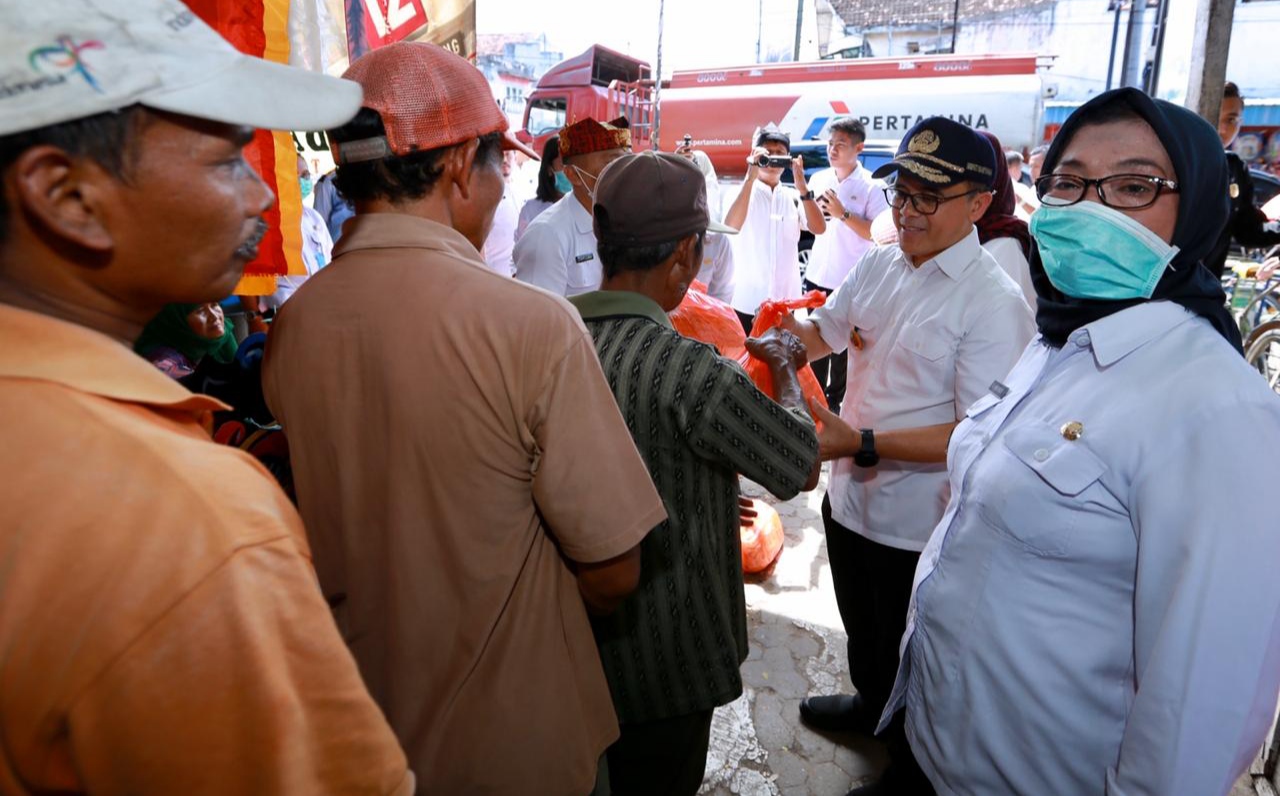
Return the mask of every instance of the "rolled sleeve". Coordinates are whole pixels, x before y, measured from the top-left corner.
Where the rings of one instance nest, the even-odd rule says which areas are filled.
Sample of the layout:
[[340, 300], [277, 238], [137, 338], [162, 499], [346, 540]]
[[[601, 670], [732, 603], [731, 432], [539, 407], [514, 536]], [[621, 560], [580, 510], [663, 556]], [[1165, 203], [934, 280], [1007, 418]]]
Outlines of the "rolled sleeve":
[[818, 444], [814, 422], [805, 410], [784, 408], [759, 390], [739, 367], [726, 363], [715, 391], [709, 398], [707, 408], [690, 434], [690, 444], [701, 456], [724, 464], [763, 487], [780, 499], [791, 499], [803, 488], [819, 455]]
[[[815, 309], [810, 315], [824, 341], [831, 349], [833, 353], [839, 354], [848, 348], [850, 337], [856, 323], [854, 304], [859, 292], [859, 267], [855, 265], [842, 284], [835, 289], [822, 307]], [[860, 266], [875, 250], [873, 248], [859, 259]]]
[[[1184, 426], [1190, 433], [1175, 435], [1133, 487], [1132, 506], [1139, 547], [1134, 608], [1135, 697], [1126, 722], [1118, 763], [1107, 772], [1107, 794], [1178, 796], [1227, 793], [1258, 752], [1274, 716], [1280, 682], [1280, 580], [1274, 575], [1280, 547], [1273, 507], [1262, 497], [1275, 491], [1275, 453], [1280, 447], [1280, 408], [1270, 399], [1232, 406], [1231, 410], [1188, 419]], [[1210, 475], [1231, 472], [1231, 483], [1216, 482]]]
[[540, 452], [533, 483], [534, 499], [551, 532], [571, 560], [587, 563], [603, 561], [627, 552], [668, 515], [609, 388], [588, 334], [578, 321], [581, 332], [553, 370], [528, 423]]

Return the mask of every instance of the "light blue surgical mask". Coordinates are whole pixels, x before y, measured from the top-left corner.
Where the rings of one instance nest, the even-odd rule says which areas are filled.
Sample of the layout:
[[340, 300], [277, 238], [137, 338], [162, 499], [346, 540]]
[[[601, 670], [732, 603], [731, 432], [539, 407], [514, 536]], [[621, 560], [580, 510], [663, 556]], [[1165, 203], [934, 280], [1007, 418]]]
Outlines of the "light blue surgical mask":
[[1052, 284], [1065, 295], [1076, 298], [1109, 300], [1150, 299], [1164, 272], [1179, 251], [1142, 224], [1125, 214], [1095, 202], [1082, 201], [1072, 205], [1059, 207], [1042, 204], [1032, 216], [1030, 227], [1038, 245], [1042, 263]]
[[555, 171], [555, 184], [556, 190], [563, 194], [571, 193], [573, 188], [572, 184], [568, 179], [566, 175], [563, 171]]
[[305, 177], [301, 177], [299, 181], [300, 185], [301, 196], [304, 200], [310, 196], [314, 187], [313, 179], [309, 176]]

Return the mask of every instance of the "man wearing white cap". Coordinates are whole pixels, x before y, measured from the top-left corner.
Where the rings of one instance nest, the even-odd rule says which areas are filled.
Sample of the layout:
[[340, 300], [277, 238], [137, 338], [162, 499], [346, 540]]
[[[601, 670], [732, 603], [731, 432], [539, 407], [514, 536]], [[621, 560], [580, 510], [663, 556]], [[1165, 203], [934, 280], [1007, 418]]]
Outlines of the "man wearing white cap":
[[275, 200], [241, 154], [254, 126], [308, 130], [341, 123], [355, 113], [362, 93], [356, 85], [240, 55], [183, 5], [172, 0], [0, 0], [0, 340], [0, 405], [6, 454], [0, 467], [0, 719], [0, 793], [31, 793], [411, 793], [415, 784], [389, 726], [367, 693], [317, 588], [300, 519], [265, 470], [242, 453], [210, 442], [202, 422], [223, 404], [187, 391], [129, 350], [144, 323], [168, 303], [217, 301], [230, 293], [263, 234], [262, 214]]

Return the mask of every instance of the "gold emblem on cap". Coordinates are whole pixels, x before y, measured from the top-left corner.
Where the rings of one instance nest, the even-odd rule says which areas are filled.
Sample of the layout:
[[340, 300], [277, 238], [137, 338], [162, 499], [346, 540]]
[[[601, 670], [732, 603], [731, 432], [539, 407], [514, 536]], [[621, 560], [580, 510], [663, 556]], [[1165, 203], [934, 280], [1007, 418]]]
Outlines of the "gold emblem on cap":
[[931, 154], [937, 150], [941, 144], [940, 139], [935, 131], [926, 129], [913, 136], [908, 145], [908, 152], [915, 153]]
[[1232, 182], [1229, 187], [1229, 194], [1230, 198], [1235, 199], [1239, 197], [1240, 190], [1238, 183]]
[[1084, 425], [1078, 421], [1071, 421], [1061, 426], [1061, 435], [1066, 439], [1070, 441], [1075, 441], [1081, 438], [1084, 432]]

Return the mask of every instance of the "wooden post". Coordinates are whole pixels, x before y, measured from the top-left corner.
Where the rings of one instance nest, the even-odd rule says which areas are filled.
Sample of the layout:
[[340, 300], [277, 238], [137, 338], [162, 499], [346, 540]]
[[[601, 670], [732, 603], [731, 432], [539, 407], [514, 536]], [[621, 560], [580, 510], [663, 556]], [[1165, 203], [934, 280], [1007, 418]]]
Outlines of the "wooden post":
[[1226, 71], [1234, 11], [1234, 0], [1197, 0], [1196, 24], [1194, 28], [1202, 34], [1196, 37], [1191, 55], [1190, 74], [1186, 103], [1186, 107], [1194, 110], [1216, 127], [1226, 78]]

